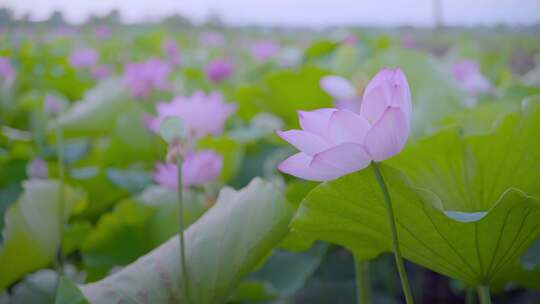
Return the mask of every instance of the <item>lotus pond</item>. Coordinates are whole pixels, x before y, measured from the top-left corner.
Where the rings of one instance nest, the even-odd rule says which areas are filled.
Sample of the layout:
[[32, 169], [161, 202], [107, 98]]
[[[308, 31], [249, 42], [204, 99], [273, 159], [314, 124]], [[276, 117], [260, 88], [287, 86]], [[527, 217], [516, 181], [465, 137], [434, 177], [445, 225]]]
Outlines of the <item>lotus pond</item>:
[[99, 20], [76, 26], [21, 22], [2, 25], [0, 40], [0, 303], [481, 303], [540, 303], [540, 44], [537, 31], [496, 29], [382, 30], [353, 28], [320, 30], [294, 29], [227, 28], [209, 24], [195, 27], [173, 19], [156, 24], [123, 25]]

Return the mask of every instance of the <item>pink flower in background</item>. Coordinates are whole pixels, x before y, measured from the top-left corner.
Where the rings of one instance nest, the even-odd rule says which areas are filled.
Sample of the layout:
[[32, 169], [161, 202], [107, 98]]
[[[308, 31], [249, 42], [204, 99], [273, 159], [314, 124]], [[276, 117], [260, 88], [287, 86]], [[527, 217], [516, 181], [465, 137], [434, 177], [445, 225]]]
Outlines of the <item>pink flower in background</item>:
[[279, 52], [280, 48], [279, 44], [276, 43], [272, 41], [259, 41], [250, 46], [250, 51], [252, 56], [255, 60], [260, 61], [265, 61], [270, 59], [276, 55]]
[[232, 74], [234, 70], [233, 63], [226, 59], [215, 59], [210, 62], [206, 65], [204, 69], [208, 79], [214, 83], [218, 83], [223, 81], [229, 78]]
[[28, 163], [27, 168], [27, 174], [28, 178], [33, 179], [46, 179], [48, 176], [48, 170], [47, 165], [44, 160], [40, 158], [37, 158]]
[[176, 97], [170, 102], [161, 102], [156, 105], [157, 117], [147, 116], [145, 119], [146, 126], [151, 130], [157, 133], [160, 125], [163, 120], [168, 117], [179, 117], [186, 128], [189, 134], [195, 137], [200, 137], [207, 134], [218, 135], [223, 131], [225, 123], [228, 117], [236, 111], [236, 104], [224, 103], [220, 93], [214, 92], [207, 95], [201, 91], [197, 91], [191, 96], [180, 96]]
[[104, 24], [100, 25], [97, 25], [94, 31], [96, 38], [101, 39], [107, 39], [111, 36], [111, 32], [110, 28], [106, 25], [102, 25]]
[[450, 70], [454, 78], [458, 83], [462, 89], [472, 94], [489, 92], [491, 89], [491, 85], [488, 79], [481, 73], [480, 68], [477, 62], [470, 60], [462, 60], [451, 65]]
[[210, 47], [214, 47], [223, 45], [225, 41], [223, 34], [213, 31], [205, 31], [207, 32], [202, 32], [199, 36], [199, 41], [203, 46]]
[[[209, 150], [204, 150], [187, 154], [182, 165], [182, 181], [184, 187], [198, 186], [202, 186], [216, 180], [221, 172], [223, 164], [223, 159], [221, 155]], [[171, 190], [177, 190], [177, 168], [176, 164], [164, 163], [158, 163], [153, 174], [154, 180], [159, 184]]]
[[299, 119], [302, 130], [291, 130], [283, 132], [277, 132], [279, 136], [297, 148], [300, 152], [288, 158], [278, 165], [278, 169], [283, 172], [304, 179], [318, 181], [332, 180], [342, 176], [362, 169], [369, 165], [371, 161], [382, 161], [395, 155], [403, 149], [409, 133], [412, 110], [410, 92], [406, 77], [400, 69], [393, 70], [383, 69], [372, 79], [366, 88], [359, 113], [355, 113], [351, 111], [328, 108], [305, 112], [299, 110]]
[[44, 108], [45, 112], [51, 115], [58, 115], [62, 110], [62, 104], [58, 98], [52, 95], [46, 95], [44, 99]]
[[167, 59], [173, 66], [177, 66], [181, 64], [181, 58], [177, 43], [174, 39], [167, 39], [163, 44], [162, 46], [163, 50], [167, 57]]
[[9, 79], [15, 76], [16, 72], [9, 59], [10, 58], [0, 56], [0, 79]]
[[112, 73], [113, 68], [109, 65], [98, 65], [93, 67], [92, 67], [90, 72], [93, 78], [97, 80], [101, 80], [106, 78], [110, 76]]
[[83, 68], [89, 68], [97, 64], [99, 58], [99, 54], [93, 49], [89, 48], [85, 48], [83, 49], [78, 49], [72, 52], [69, 57], [69, 61], [70, 65], [76, 68], [82, 69]]
[[355, 46], [357, 45], [359, 41], [358, 37], [354, 34], [350, 33], [344, 38], [343, 43], [344, 44], [350, 46]]
[[361, 97], [357, 95], [356, 89], [351, 82], [344, 78], [339, 76], [332, 75], [321, 78], [320, 83], [321, 88], [329, 95], [333, 97], [336, 108], [341, 109], [345, 109], [349, 110], [353, 112], [359, 112], [361, 103]]
[[138, 63], [130, 63], [126, 65], [124, 69], [123, 82], [128, 88], [133, 97], [142, 98], [148, 97], [148, 96], [153, 89], [163, 90], [167, 90], [169, 86], [168, 77], [171, 70], [169, 64], [157, 58], [151, 58], [146, 61]]

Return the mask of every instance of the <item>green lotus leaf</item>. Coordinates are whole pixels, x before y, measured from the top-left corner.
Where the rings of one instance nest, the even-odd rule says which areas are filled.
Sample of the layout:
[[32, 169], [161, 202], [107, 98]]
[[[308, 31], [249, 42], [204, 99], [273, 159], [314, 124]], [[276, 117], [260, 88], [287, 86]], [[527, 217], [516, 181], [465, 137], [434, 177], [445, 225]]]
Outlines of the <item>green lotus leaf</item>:
[[[293, 209], [286, 201], [280, 189], [271, 183], [260, 179], [255, 179], [246, 187], [238, 191], [228, 188], [222, 190], [216, 204], [195, 223], [186, 230], [186, 258], [190, 280], [192, 303], [220, 303], [227, 299], [242, 278], [264, 259], [286, 234]], [[96, 283], [80, 286], [83, 293], [91, 303], [119, 302], [162, 303], [176, 302], [178, 297], [178, 237], [174, 237], [165, 243], [120, 271]]]
[[[540, 182], [540, 112], [537, 104], [530, 104], [523, 107], [522, 112], [509, 115], [495, 132], [480, 136], [461, 136], [459, 130], [450, 129], [418, 142], [387, 162], [382, 168], [392, 198], [397, 220], [400, 243], [405, 258], [445, 275], [459, 279], [470, 285], [488, 284], [497, 285], [511, 280], [512, 268], [515, 262], [540, 235], [540, 201], [538, 197]], [[385, 252], [392, 251], [385, 207], [381, 192], [370, 168], [361, 171], [318, 186], [305, 198], [292, 224], [294, 230], [308, 238], [324, 240], [342, 245], [354, 251], [360, 258], [371, 259]]]
[[[5, 215], [5, 226], [3, 232], [3, 241], [0, 248], [0, 291], [27, 273], [47, 266], [52, 263], [60, 241], [59, 228], [59, 197], [60, 191], [58, 182], [49, 180], [36, 180], [24, 181], [23, 192], [16, 203], [11, 205]], [[78, 190], [65, 186], [65, 216], [67, 217], [70, 212], [85, 203], [84, 195]]]

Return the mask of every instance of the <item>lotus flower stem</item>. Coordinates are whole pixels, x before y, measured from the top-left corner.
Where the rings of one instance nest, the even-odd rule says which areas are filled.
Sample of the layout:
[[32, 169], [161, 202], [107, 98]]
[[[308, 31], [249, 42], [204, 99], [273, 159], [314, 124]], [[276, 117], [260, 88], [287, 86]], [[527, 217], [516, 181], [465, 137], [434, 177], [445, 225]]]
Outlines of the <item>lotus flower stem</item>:
[[177, 189], [178, 211], [178, 223], [179, 245], [179, 260], [180, 274], [179, 287], [182, 295], [179, 299], [179, 303], [190, 303], [189, 284], [189, 279], [186, 266], [185, 252], [184, 231], [183, 200], [183, 190], [182, 173], [182, 169], [183, 159], [181, 153], [177, 153], [176, 161], [177, 167]]
[[55, 129], [56, 133], [57, 154], [58, 170], [59, 177], [58, 210], [58, 227], [59, 241], [56, 254], [55, 262], [55, 266], [57, 274], [56, 294], [55, 297], [58, 298], [59, 294], [60, 283], [64, 273], [64, 263], [63, 244], [63, 240], [65, 220], [65, 193], [64, 189], [65, 181], [64, 155], [63, 134], [60, 125], [57, 125]]
[[465, 299], [465, 303], [468, 304], [475, 304], [476, 302], [475, 298], [475, 294], [474, 289], [469, 288], [466, 290]]
[[369, 272], [370, 268], [369, 262], [360, 260], [355, 257], [354, 260], [356, 276], [356, 288], [358, 304], [369, 304], [370, 302], [371, 289], [370, 286], [370, 276]]
[[399, 245], [396, 224], [392, 206], [391, 198], [387, 187], [377, 162], [372, 162], [371, 165], [373, 169], [375, 177], [381, 189], [385, 203], [387, 208], [389, 225], [392, 238], [393, 248], [396, 264], [400, 278], [402, 287], [405, 297], [407, 304], [413, 304], [413, 299], [408, 279], [404, 265]]
[[480, 285], [482, 286], [478, 286], [477, 290], [479, 298], [480, 304], [491, 304], [491, 301], [490, 290], [488, 286]]
[[64, 262], [63, 245], [63, 240], [65, 220], [65, 175], [64, 158], [64, 154], [63, 133], [61, 127], [57, 124], [56, 130], [57, 152], [58, 171], [59, 177], [59, 212], [58, 214], [59, 242], [57, 250], [56, 263], [56, 269], [58, 276], [58, 281], [63, 275]]

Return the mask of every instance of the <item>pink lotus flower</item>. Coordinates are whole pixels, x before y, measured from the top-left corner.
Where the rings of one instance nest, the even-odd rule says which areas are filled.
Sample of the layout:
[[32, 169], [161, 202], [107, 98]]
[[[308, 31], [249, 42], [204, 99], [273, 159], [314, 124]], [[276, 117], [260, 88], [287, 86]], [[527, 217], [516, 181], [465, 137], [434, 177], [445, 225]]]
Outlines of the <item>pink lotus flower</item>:
[[280, 48], [279, 44], [276, 43], [272, 41], [262, 41], [255, 43], [250, 47], [250, 51], [253, 58], [258, 61], [262, 62], [270, 59], [276, 55], [279, 52]]
[[163, 90], [167, 90], [169, 86], [168, 79], [170, 68], [169, 64], [157, 58], [151, 58], [146, 61], [138, 63], [130, 63], [125, 66], [123, 78], [124, 83], [128, 88], [133, 97], [142, 98], [148, 97], [148, 96], [153, 89]]
[[344, 38], [343, 43], [345, 45], [351, 46], [355, 46], [357, 45], [359, 41], [357, 36], [354, 34], [350, 33]]
[[321, 78], [320, 83], [321, 88], [329, 95], [333, 97], [336, 108], [341, 109], [346, 109], [358, 113], [360, 110], [361, 101], [361, 97], [357, 95], [356, 89], [352, 83], [346, 79], [339, 76], [332, 75]]
[[491, 85], [488, 79], [481, 73], [480, 68], [477, 62], [470, 60], [462, 60], [451, 65], [450, 70], [454, 78], [458, 83], [462, 89], [472, 94], [489, 92], [491, 89]]
[[54, 96], [50, 95], [46, 95], [44, 99], [44, 108], [45, 112], [51, 115], [57, 115], [61, 112], [62, 108], [62, 103]]
[[99, 55], [94, 49], [88, 48], [83, 49], [78, 49], [74, 51], [70, 54], [69, 61], [70, 65], [76, 68], [80, 69], [85, 68], [89, 68], [95, 65], [99, 59]]
[[47, 165], [44, 160], [40, 158], [37, 158], [28, 163], [27, 168], [27, 176], [31, 179], [46, 179], [48, 176], [48, 170]]
[[366, 88], [359, 113], [355, 113], [351, 111], [328, 108], [305, 112], [299, 110], [299, 119], [302, 130], [291, 130], [283, 132], [277, 132], [279, 136], [301, 151], [288, 158], [278, 165], [278, 169], [283, 172], [304, 179], [318, 181], [332, 180], [342, 176], [362, 169], [369, 165], [371, 161], [382, 161], [395, 155], [403, 149], [409, 133], [412, 108], [409, 88], [406, 77], [400, 69], [393, 70], [383, 69], [372, 79]]
[[[184, 187], [198, 186], [202, 186], [217, 179], [221, 171], [223, 163], [223, 157], [210, 150], [204, 150], [193, 153], [188, 153], [182, 165], [182, 181]], [[177, 190], [177, 168], [176, 164], [166, 163], [158, 163], [153, 174], [154, 180], [159, 184], [171, 190]]]
[[223, 35], [221, 33], [213, 31], [208, 31], [200, 34], [199, 39], [199, 41], [203, 46], [210, 47], [220, 46], [224, 44], [225, 40]]
[[96, 26], [96, 27], [94, 31], [96, 38], [101, 39], [107, 39], [111, 36], [111, 32], [110, 28], [106, 25], [102, 25], [104, 24]]
[[180, 53], [178, 49], [178, 45], [174, 39], [168, 39], [163, 43], [162, 48], [165, 53], [168, 61], [171, 65], [176, 66], [180, 65], [181, 61]]
[[223, 81], [229, 78], [232, 74], [234, 70], [233, 63], [226, 59], [215, 59], [207, 64], [204, 69], [208, 79], [214, 83], [218, 83]]
[[14, 77], [16, 72], [11, 63], [9, 59], [10, 58], [0, 56], [0, 79], [9, 79], [13, 77]]
[[228, 103], [224, 103], [221, 94], [214, 92], [207, 95], [201, 91], [197, 91], [191, 96], [179, 96], [174, 98], [171, 103], [161, 102], [156, 105], [157, 113], [157, 117], [153, 117], [149, 116], [145, 117], [145, 124], [151, 130], [158, 133], [161, 122], [168, 117], [178, 117], [184, 125], [189, 135], [197, 138], [207, 134], [218, 135], [223, 131], [225, 122], [230, 115], [236, 111], [236, 105]]

